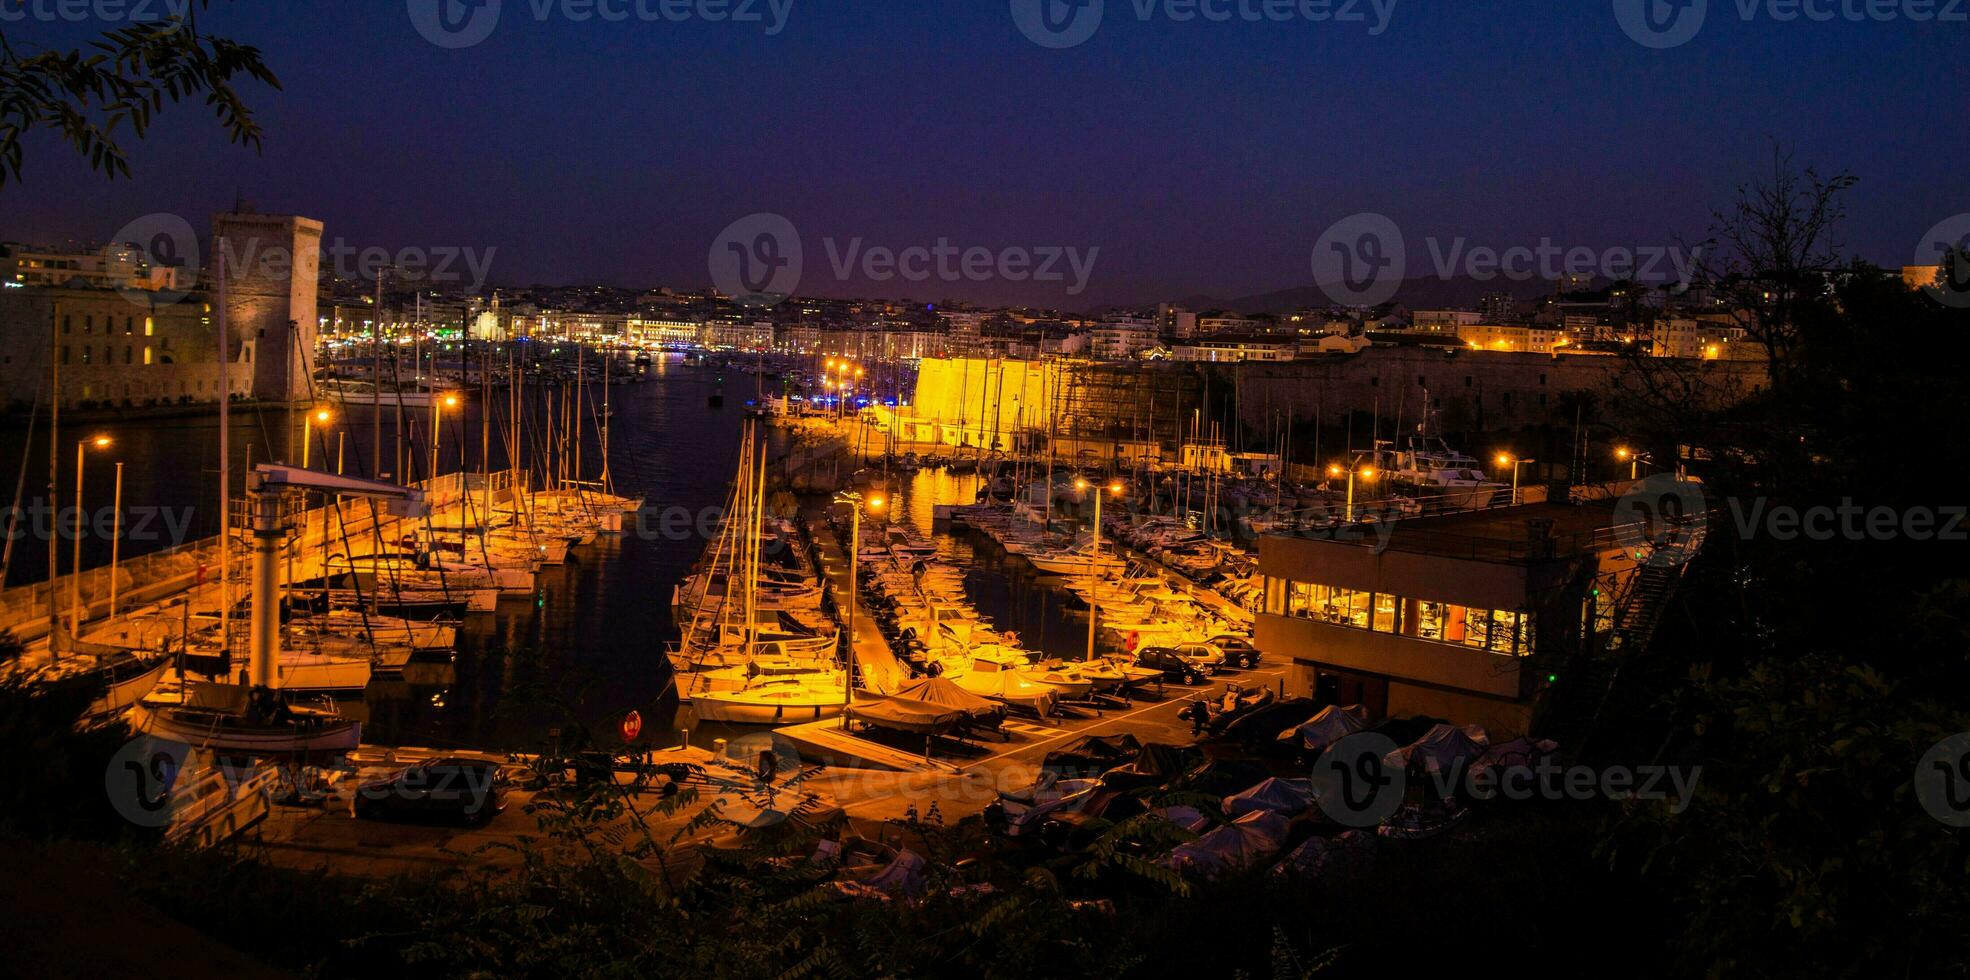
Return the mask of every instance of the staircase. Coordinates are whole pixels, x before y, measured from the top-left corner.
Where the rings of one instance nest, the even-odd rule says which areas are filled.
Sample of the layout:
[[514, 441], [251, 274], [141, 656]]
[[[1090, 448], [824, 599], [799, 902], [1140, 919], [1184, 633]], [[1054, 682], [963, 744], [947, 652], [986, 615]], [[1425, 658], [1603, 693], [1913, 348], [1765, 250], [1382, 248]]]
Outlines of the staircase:
[[1700, 533], [1673, 544], [1658, 546], [1636, 572], [1616, 612], [1613, 626], [1600, 649], [1586, 649], [1569, 663], [1562, 681], [1570, 690], [1562, 709], [1550, 712], [1541, 722], [1541, 736], [1557, 740], [1578, 758], [1605, 719], [1638, 707], [1627, 703], [1616, 691], [1624, 665], [1645, 653], [1671, 601], [1687, 563], [1702, 542]]
[[1621, 655], [1646, 649], [1681, 576], [1682, 564], [1659, 564], [1649, 563], [1639, 570], [1617, 615], [1608, 646], [1609, 653]]

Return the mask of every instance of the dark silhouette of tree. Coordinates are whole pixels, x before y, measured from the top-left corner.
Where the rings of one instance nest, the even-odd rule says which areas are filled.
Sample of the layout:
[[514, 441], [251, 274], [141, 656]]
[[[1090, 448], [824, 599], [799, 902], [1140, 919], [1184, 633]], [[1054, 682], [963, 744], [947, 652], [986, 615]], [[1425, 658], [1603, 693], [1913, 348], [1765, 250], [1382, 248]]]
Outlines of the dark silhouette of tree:
[[1797, 344], [1801, 306], [1824, 301], [1828, 294], [1828, 275], [1840, 262], [1837, 227], [1846, 215], [1841, 195], [1859, 180], [1844, 170], [1825, 177], [1812, 167], [1798, 168], [1791, 153], [1774, 144], [1770, 174], [1739, 186], [1736, 203], [1714, 213], [1710, 245], [1721, 244], [1727, 249], [1716, 263], [1699, 265], [1700, 279], [1741, 311], [1746, 332], [1768, 350], [1776, 379], [1791, 364], [1790, 353]]
[[97, 171], [112, 179], [130, 174], [128, 156], [118, 138], [120, 129], [140, 141], [165, 106], [199, 99], [212, 109], [234, 143], [258, 148], [262, 131], [237, 86], [251, 80], [279, 90], [280, 84], [257, 48], [200, 31], [196, 20], [212, 0], [200, 0], [179, 16], [130, 24], [104, 33], [81, 49], [41, 50], [0, 29], [0, 187], [21, 181], [25, 166], [23, 140], [34, 131], [53, 131]]

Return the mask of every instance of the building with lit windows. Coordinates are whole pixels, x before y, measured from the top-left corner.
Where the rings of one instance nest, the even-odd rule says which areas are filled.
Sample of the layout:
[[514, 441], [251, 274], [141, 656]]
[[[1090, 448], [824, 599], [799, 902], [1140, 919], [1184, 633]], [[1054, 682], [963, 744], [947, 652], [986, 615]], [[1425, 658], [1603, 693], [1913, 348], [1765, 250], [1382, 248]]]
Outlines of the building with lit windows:
[[1567, 345], [1567, 335], [1564, 331], [1550, 327], [1503, 324], [1460, 324], [1455, 327], [1454, 334], [1472, 348], [1485, 350], [1538, 353], [1552, 353], [1556, 348]]
[[1639, 601], [1637, 561], [1624, 528], [1617, 528], [1612, 498], [1580, 504], [1544, 503], [1409, 520], [1322, 537], [1274, 535], [1261, 538], [1259, 568], [1267, 586], [1255, 640], [1268, 657], [1288, 663], [1287, 692], [1366, 707], [1373, 718], [1429, 715], [1510, 735], [1527, 732], [1537, 696], [1573, 653], [1608, 636], [1631, 601]]

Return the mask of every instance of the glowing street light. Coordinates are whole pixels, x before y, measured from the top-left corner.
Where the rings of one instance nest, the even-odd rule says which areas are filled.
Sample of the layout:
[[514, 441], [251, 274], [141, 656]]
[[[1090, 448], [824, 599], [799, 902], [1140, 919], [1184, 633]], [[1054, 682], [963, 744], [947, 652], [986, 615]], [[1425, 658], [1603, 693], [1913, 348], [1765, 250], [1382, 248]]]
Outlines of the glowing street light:
[[100, 435], [93, 438], [78, 441], [76, 459], [75, 518], [71, 564], [70, 636], [79, 638], [81, 630], [81, 543], [84, 531], [83, 497], [86, 451], [92, 446], [100, 451], [112, 446], [112, 440], [106, 435]]
[[[1085, 658], [1090, 663], [1095, 657], [1095, 643], [1099, 616], [1097, 606], [1094, 601], [1099, 582], [1101, 535], [1102, 526], [1101, 513], [1104, 494], [1098, 490], [1093, 493], [1094, 503], [1092, 559], [1089, 564], [1089, 627]], [[1119, 498], [1125, 490], [1124, 485], [1116, 479], [1101, 489]], [[1077, 490], [1088, 491], [1092, 485], [1085, 477], [1077, 478], [1074, 484]]]
[[1497, 458], [1497, 463], [1501, 468], [1509, 466], [1512, 472], [1512, 504], [1517, 505], [1519, 501], [1520, 473], [1520, 467], [1537, 461], [1532, 459], [1519, 459], [1508, 453], [1500, 453]]
[[1647, 453], [1637, 453], [1625, 446], [1616, 447], [1615, 455], [1617, 460], [1630, 463], [1631, 473], [1630, 478], [1631, 482], [1639, 479], [1639, 465], [1645, 461], [1653, 464], [1652, 456]]
[[849, 545], [849, 585], [847, 601], [846, 629], [848, 636], [848, 648], [844, 663], [844, 686], [847, 703], [852, 703], [852, 688], [855, 652], [855, 608], [859, 601], [858, 582], [861, 516], [865, 508], [872, 514], [881, 512], [887, 504], [886, 498], [880, 493], [865, 496], [859, 492], [845, 491], [836, 494], [835, 502], [849, 505], [851, 509], [851, 533]]
[[1338, 464], [1329, 466], [1329, 477], [1338, 478], [1345, 473], [1347, 480], [1347, 488], [1345, 520], [1351, 523], [1354, 519], [1355, 484], [1358, 476], [1362, 482], [1373, 482], [1377, 475], [1376, 470], [1371, 466], [1357, 469], [1345, 468]]
[[303, 459], [301, 468], [306, 469], [310, 468], [311, 446], [311, 430], [317, 426], [325, 430], [333, 418], [332, 412], [325, 407], [304, 415]]

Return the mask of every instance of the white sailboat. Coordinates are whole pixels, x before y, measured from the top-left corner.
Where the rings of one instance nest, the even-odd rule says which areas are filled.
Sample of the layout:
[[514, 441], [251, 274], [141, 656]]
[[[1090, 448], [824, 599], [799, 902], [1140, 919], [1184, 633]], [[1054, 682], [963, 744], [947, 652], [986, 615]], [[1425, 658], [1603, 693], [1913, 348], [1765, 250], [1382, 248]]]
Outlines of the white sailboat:
[[759, 644], [762, 632], [756, 605], [766, 478], [763, 447], [756, 438], [755, 423], [748, 422], [742, 442], [742, 464], [734, 495], [743, 505], [737, 512], [738, 520], [727, 528], [736, 547], [731, 553], [742, 579], [743, 612], [736, 638], [720, 624], [708, 629], [695, 621], [684, 635], [684, 657], [695, 664], [702, 661], [691, 648], [693, 641], [709, 633], [715, 652], [742, 651], [743, 665], [720, 670], [678, 674], [680, 700], [691, 706], [697, 720], [741, 724], [789, 724], [839, 717], [849, 701], [847, 672], [827, 663], [762, 660]]

